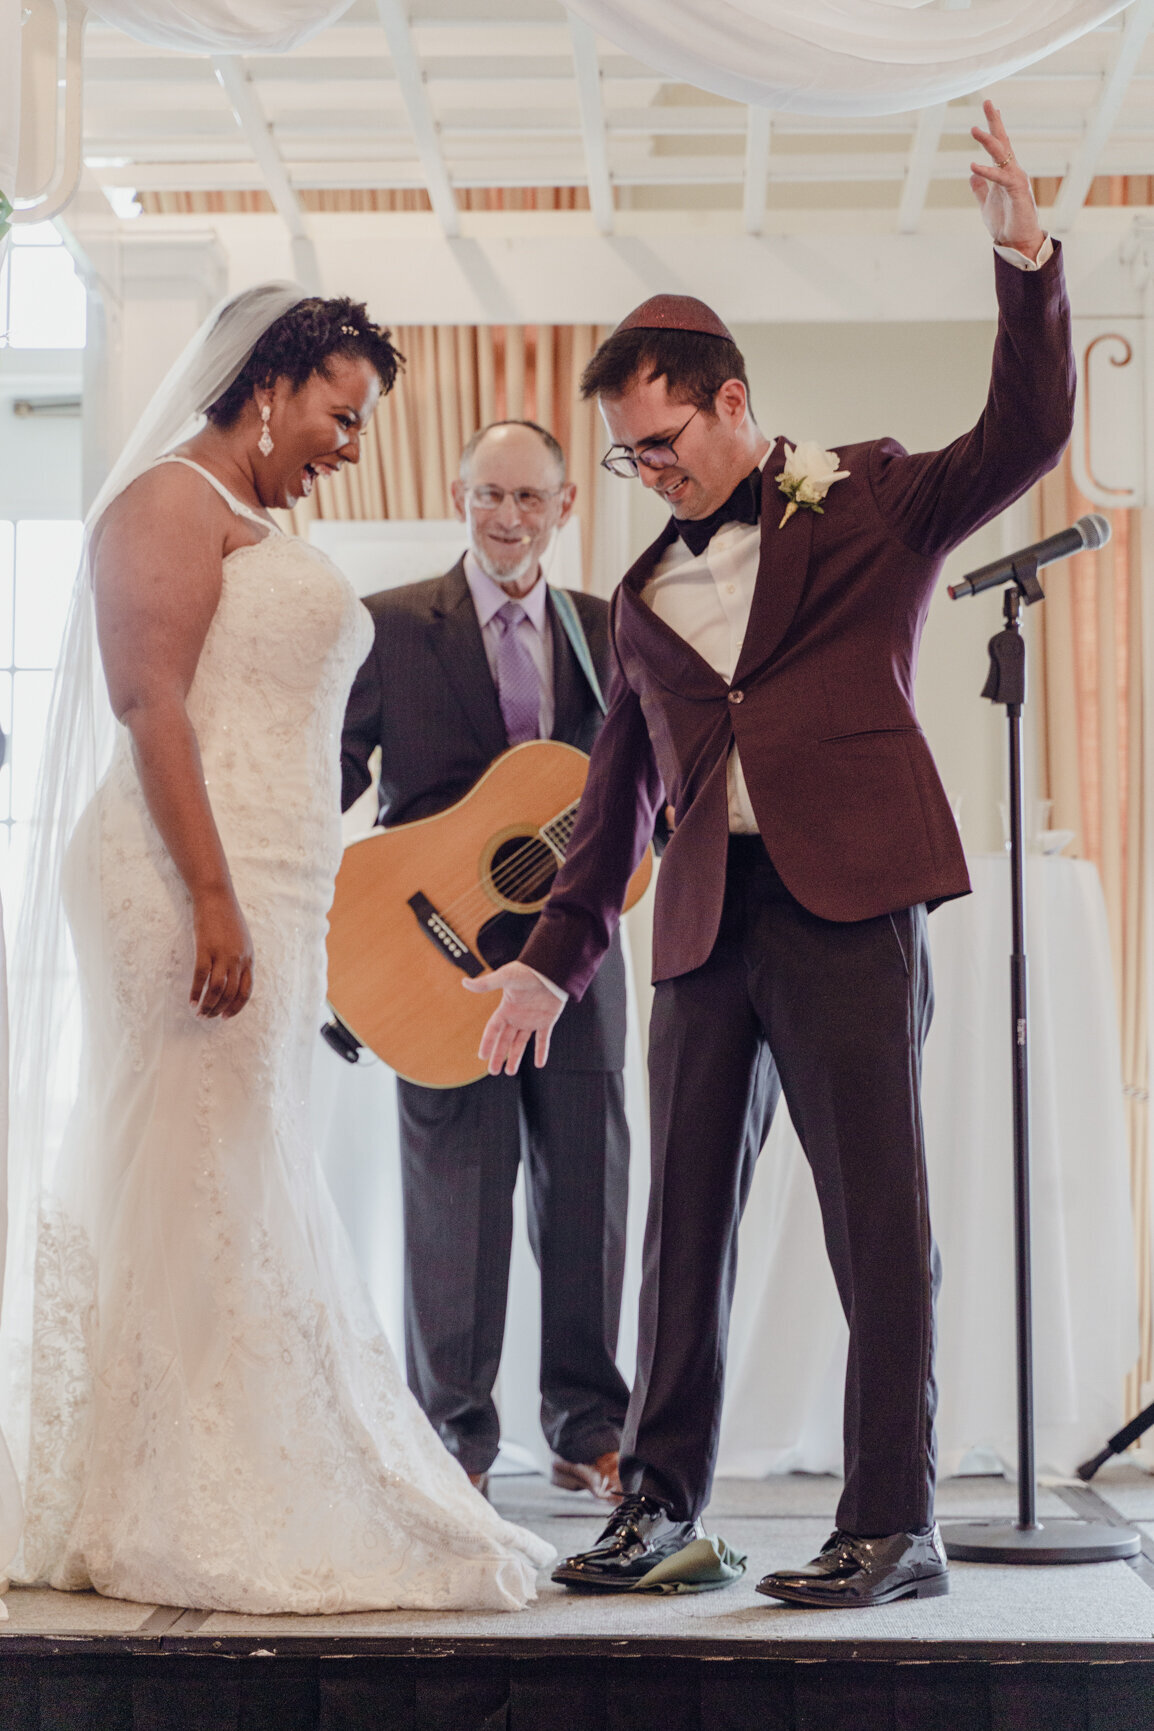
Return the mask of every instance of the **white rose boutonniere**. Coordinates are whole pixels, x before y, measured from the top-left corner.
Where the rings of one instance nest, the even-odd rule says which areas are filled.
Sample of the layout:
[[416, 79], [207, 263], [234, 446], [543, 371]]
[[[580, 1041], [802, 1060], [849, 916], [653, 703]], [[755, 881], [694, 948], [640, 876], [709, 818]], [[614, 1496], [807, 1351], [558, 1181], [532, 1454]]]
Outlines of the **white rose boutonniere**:
[[786, 444], [787, 460], [777, 482], [778, 487], [789, 501], [778, 527], [782, 528], [798, 509], [807, 509], [823, 515], [823, 501], [829, 489], [835, 482], [849, 477], [849, 471], [838, 470], [836, 453], [822, 450], [813, 440], [791, 447]]

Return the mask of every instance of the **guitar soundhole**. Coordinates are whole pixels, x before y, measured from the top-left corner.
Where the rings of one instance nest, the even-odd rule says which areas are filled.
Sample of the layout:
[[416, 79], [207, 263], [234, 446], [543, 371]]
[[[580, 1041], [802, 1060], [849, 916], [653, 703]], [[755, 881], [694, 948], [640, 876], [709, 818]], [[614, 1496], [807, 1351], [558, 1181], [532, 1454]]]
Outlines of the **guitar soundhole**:
[[503, 837], [493, 849], [488, 861], [485, 878], [490, 893], [498, 904], [511, 912], [530, 913], [538, 911], [547, 897], [558, 867], [555, 854], [538, 835], [522, 833]]

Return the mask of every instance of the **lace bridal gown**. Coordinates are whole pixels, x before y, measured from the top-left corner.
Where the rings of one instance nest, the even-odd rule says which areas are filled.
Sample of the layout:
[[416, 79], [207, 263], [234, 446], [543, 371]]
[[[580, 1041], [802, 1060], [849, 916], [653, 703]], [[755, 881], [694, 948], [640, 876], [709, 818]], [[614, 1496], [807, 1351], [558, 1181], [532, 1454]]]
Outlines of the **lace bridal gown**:
[[70, 845], [65, 893], [85, 991], [86, 1053], [79, 1101], [65, 1144], [68, 1175], [40, 1229], [33, 1364], [32, 1438], [22, 1578], [147, 1602], [258, 1613], [316, 1613], [392, 1607], [517, 1609], [534, 1596], [535, 1570], [553, 1556], [545, 1543], [499, 1518], [444, 1449], [406, 1388], [359, 1279], [310, 1141], [309, 1076], [325, 990], [324, 926], [339, 858], [339, 742], [347, 689], [371, 642], [371, 620], [336, 567], [303, 542], [273, 533], [225, 558], [222, 593], [188, 699], [215, 816], [255, 947], [255, 990], [234, 1020], [196, 1020], [187, 1004], [192, 962], [190, 900], [146, 809], [126, 731], [121, 728], [112, 766]]

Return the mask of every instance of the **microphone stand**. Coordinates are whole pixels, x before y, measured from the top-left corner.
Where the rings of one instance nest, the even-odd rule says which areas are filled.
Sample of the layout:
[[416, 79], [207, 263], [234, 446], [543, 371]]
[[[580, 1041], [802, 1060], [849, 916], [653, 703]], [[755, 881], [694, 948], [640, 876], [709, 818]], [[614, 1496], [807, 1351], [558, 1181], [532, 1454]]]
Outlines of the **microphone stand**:
[[960, 1561], [1052, 1564], [1114, 1560], [1138, 1554], [1141, 1541], [1135, 1529], [1072, 1518], [1038, 1520], [1034, 1428], [1028, 1083], [1028, 989], [1025, 932], [1022, 763], [1022, 712], [1026, 697], [1026, 647], [1020, 628], [1020, 607], [1044, 600], [1036, 556], [1027, 552], [1014, 559], [1003, 595], [1004, 628], [989, 641], [990, 667], [981, 696], [1005, 706], [1008, 726], [1011, 907], [1011, 1055], [1013, 1086], [1013, 1144], [1018, 1466], [1018, 1520], [952, 1522], [941, 1528], [947, 1556]]

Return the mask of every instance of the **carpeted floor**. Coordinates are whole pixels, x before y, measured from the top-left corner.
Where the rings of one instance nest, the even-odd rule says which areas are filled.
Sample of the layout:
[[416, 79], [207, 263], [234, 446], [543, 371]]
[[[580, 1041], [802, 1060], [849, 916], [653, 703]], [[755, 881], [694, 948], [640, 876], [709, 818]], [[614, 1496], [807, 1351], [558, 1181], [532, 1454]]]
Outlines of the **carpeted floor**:
[[[301, 1639], [445, 1638], [554, 1642], [609, 1641], [850, 1642], [859, 1649], [874, 1642], [974, 1643], [1097, 1642], [1154, 1642], [1154, 1570], [1143, 1574], [1124, 1562], [1061, 1567], [952, 1565], [950, 1596], [926, 1601], [905, 1601], [865, 1613], [819, 1613], [781, 1606], [754, 1593], [756, 1581], [775, 1566], [804, 1561], [818, 1549], [831, 1527], [840, 1484], [832, 1478], [795, 1475], [761, 1481], [721, 1481], [705, 1523], [750, 1557], [746, 1577], [726, 1590], [681, 1598], [576, 1596], [554, 1586], [543, 1573], [538, 1604], [515, 1616], [391, 1612], [320, 1618], [250, 1618], [230, 1614], [170, 1613], [174, 1633], [224, 1641], [251, 1640], [254, 1648]], [[35, 1589], [13, 1589], [6, 1598], [10, 1617], [0, 1628], [0, 1639], [33, 1636], [127, 1638], [165, 1620], [165, 1611], [84, 1594], [70, 1595]], [[563, 1553], [582, 1549], [595, 1539], [605, 1514], [588, 1495], [559, 1492], [538, 1477], [495, 1479], [493, 1499], [506, 1517], [530, 1526]], [[1001, 1479], [946, 1480], [939, 1491], [940, 1518], [1014, 1516], [1017, 1506], [1015, 1487]], [[1102, 1473], [1094, 1486], [1116, 1511], [1140, 1523], [1154, 1539], [1154, 1478], [1121, 1466]], [[1040, 1489], [1039, 1517], [1065, 1517], [1072, 1513], [1054, 1488]]]

